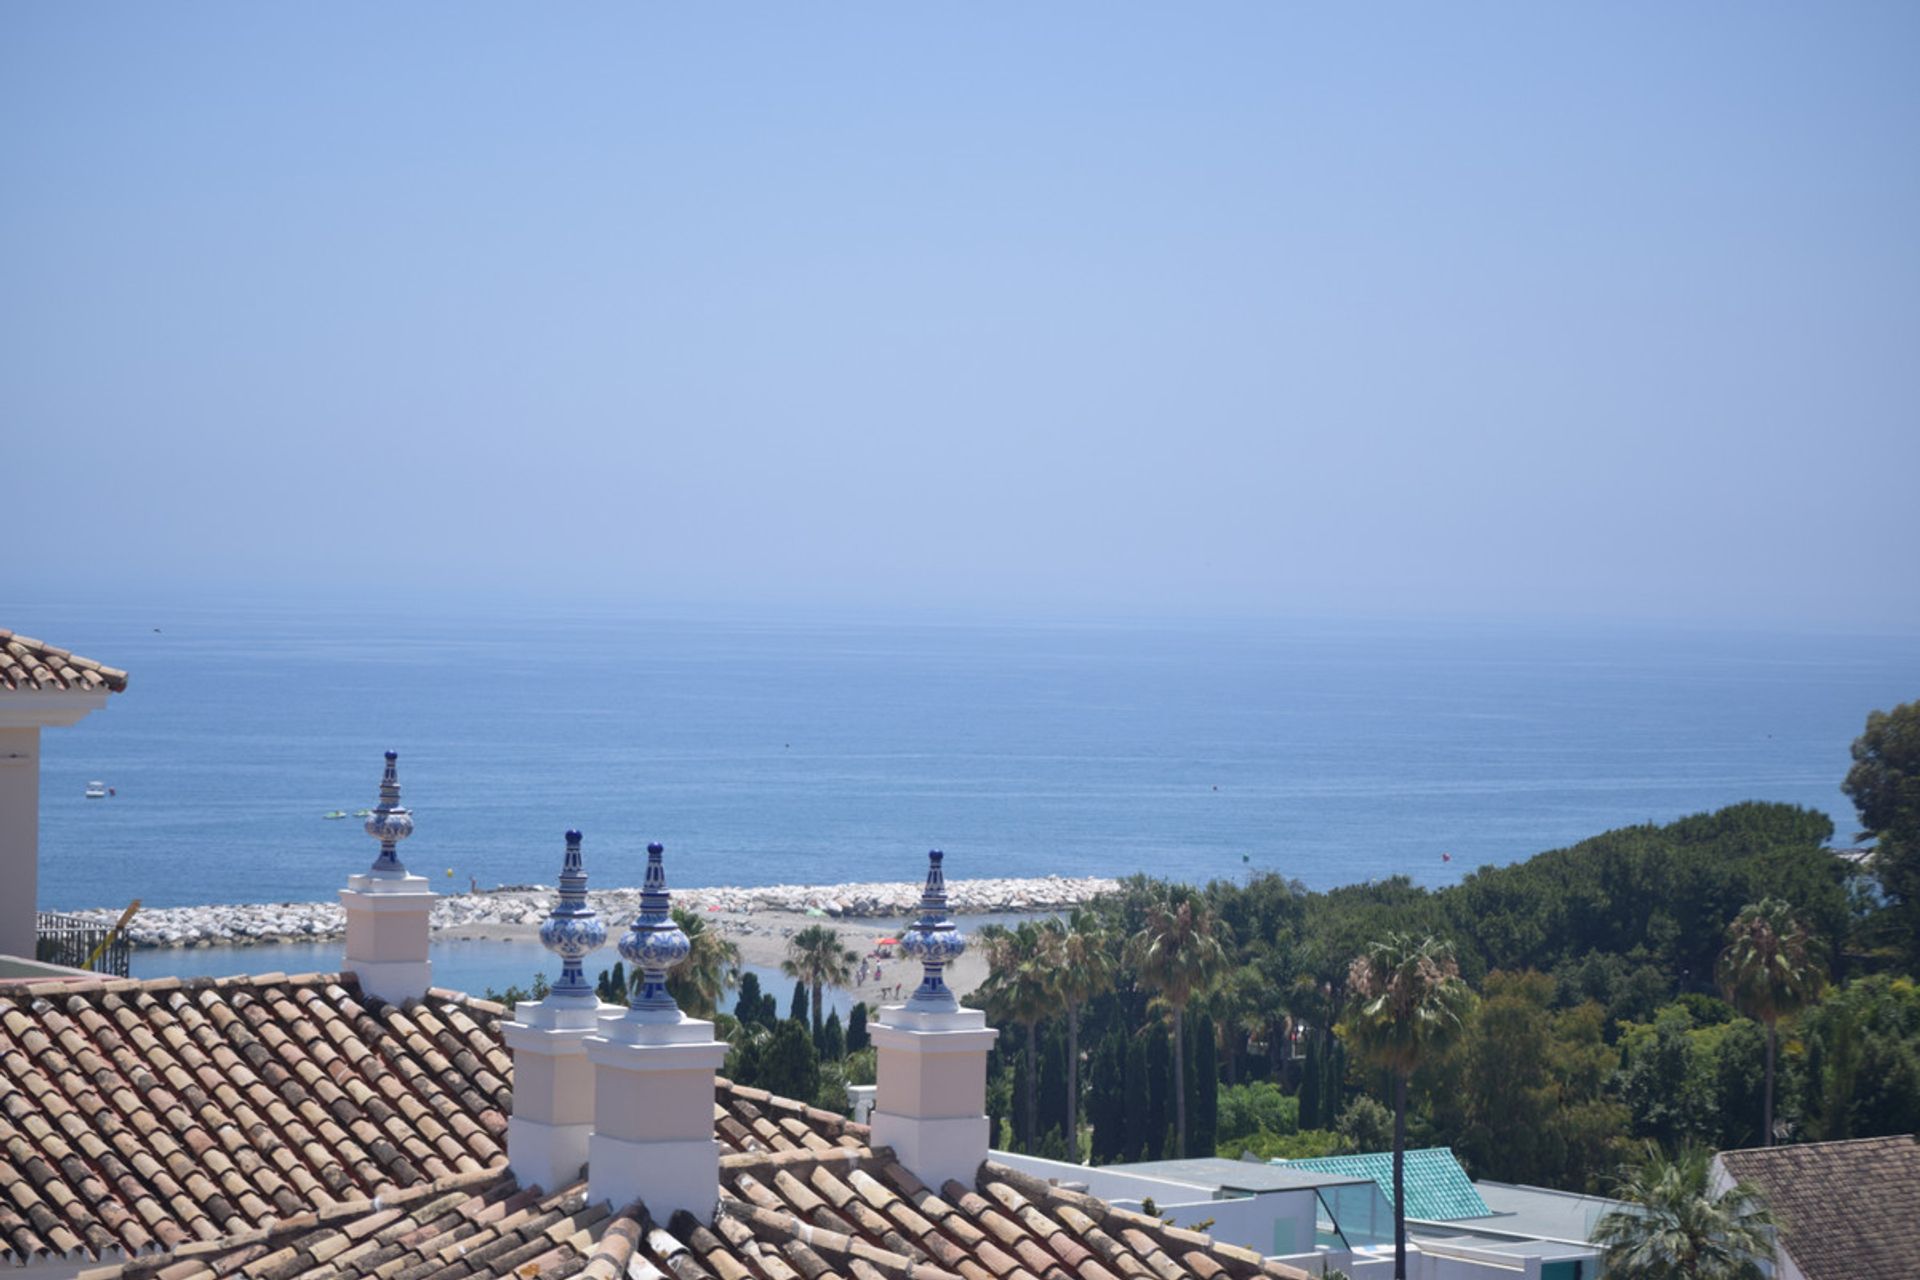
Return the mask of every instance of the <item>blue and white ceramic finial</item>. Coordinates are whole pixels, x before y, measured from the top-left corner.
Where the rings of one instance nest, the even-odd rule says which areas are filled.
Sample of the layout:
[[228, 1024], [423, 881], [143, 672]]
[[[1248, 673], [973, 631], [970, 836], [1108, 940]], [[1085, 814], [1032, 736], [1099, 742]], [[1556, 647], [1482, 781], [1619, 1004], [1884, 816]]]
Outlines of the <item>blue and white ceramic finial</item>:
[[380, 842], [380, 852], [370, 869], [373, 875], [386, 877], [405, 877], [407, 873], [397, 854], [397, 844], [412, 834], [414, 827], [409, 810], [400, 805], [400, 788], [397, 778], [397, 753], [390, 750], [385, 753], [384, 771], [378, 794], [378, 802], [363, 826], [367, 834]]
[[944, 967], [958, 959], [966, 947], [965, 936], [947, 916], [948, 903], [942, 865], [944, 854], [938, 850], [932, 850], [918, 918], [901, 939], [900, 948], [904, 955], [923, 964], [924, 978], [906, 1004], [908, 1010], [920, 1012], [956, 1012], [959, 1007], [957, 999], [943, 980]]
[[587, 880], [581, 853], [582, 833], [576, 830], [565, 832], [565, 855], [559, 879], [559, 895], [548, 917], [540, 927], [539, 936], [542, 946], [560, 957], [562, 964], [561, 977], [551, 990], [551, 997], [565, 1001], [594, 1000], [594, 992], [584, 977], [583, 960], [585, 955], [605, 944], [608, 929], [587, 900]]
[[643, 888], [640, 912], [620, 941], [617, 948], [634, 973], [629, 978], [629, 1005], [634, 1011], [662, 1018], [679, 1016], [678, 1007], [666, 987], [667, 973], [690, 956], [692, 942], [672, 919], [662, 860], [663, 846], [658, 842], [647, 845], [649, 858]]

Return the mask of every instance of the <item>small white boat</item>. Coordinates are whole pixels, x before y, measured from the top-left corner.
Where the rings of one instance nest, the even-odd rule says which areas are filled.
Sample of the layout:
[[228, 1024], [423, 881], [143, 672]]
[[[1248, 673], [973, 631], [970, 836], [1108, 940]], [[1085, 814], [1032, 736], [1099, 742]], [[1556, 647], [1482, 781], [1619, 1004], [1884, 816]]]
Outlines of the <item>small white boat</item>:
[[104, 783], [96, 780], [88, 782], [84, 794], [86, 799], [99, 799], [107, 797], [108, 792]]

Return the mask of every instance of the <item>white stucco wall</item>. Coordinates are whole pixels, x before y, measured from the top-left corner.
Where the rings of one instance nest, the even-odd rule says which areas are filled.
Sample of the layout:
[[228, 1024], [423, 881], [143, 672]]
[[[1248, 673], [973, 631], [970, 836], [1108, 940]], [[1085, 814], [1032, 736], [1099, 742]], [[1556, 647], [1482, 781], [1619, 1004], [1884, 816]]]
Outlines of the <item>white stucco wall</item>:
[[32, 959], [35, 953], [35, 915], [37, 899], [37, 856], [40, 731], [38, 727], [0, 727], [0, 953]]

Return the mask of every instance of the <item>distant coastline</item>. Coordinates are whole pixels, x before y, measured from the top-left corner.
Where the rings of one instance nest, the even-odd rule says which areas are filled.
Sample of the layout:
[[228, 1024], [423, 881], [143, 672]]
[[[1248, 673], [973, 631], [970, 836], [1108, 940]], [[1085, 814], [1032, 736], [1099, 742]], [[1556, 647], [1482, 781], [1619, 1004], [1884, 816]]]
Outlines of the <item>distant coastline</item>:
[[[922, 886], [917, 881], [843, 884], [675, 889], [674, 905], [713, 916], [733, 938], [780, 933], [807, 919], [854, 920], [901, 920], [917, 911]], [[233, 947], [333, 938], [345, 934], [344, 914], [336, 901], [299, 903], [210, 905], [158, 908], [140, 912], [126, 928], [134, 948]], [[541, 885], [515, 885], [441, 897], [434, 905], [431, 924], [436, 937], [505, 938], [531, 936], [552, 906], [555, 889]], [[1040, 878], [951, 880], [947, 885], [951, 912], [957, 916], [1067, 910], [1119, 889], [1117, 879], [1049, 876]], [[638, 912], [641, 889], [628, 887], [593, 891], [589, 899], [614, 934]], [[96, 908], [70, 914], [109, 925], [120, 916], [119, 908]]]
[[[38, 906], [63, 912], [143, 901], [146, 910], [238, 901], [326, 902], [375, 852], [357, 823], [321, 818], [371, 803], [383, 748], [398, 749], [404, 798], [419, 828], [402, 855], [444, 892], [554, 878], [563, 829], [584, 829], [595, 886], [639, 884], [647, 839], [664, 839], [674, 887], [913, 880], [928, 846], [947, 850], [951, 874], [974, 877], [1170, 875], [1195, 884], [1272, 872], [1321, 891], [1402, 874], [1429, 889], [1627, 824], [1666, 821], [1756, 796], [1834, 812], [1864, 711], [1910, 696], [1920, 648], [1912, 638], [1702, 634], [1669, 629], [1365, 627], [1310, 623], [1136, 627], [692, 622], [637, 626], [627, 616], [548, 619], [540, 634], [547, 661], [525, 662], [524, 637], [485, 612], [404, 611], [384, 619], [378, 649], [324, 608], [215, 607], [156, 615], [115, 604], [45, 615], [40, 630], [135, 673], [129, 694], [74, 734], [50, 735], [43, 765]], [[92, 778], [118, 789], [107, 801], [83, 797]], [[369, 734], [368, 707], [394, 730]], [[274, 698], [236, 698], [233, 691], [271, 688]]]

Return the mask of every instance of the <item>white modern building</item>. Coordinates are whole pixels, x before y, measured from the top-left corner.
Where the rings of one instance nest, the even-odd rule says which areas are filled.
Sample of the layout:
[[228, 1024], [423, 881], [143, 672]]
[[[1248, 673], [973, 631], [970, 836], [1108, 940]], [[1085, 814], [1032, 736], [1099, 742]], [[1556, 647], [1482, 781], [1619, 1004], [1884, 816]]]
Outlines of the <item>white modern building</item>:
[[[1393, 1274], [1394, 1217], [1391, 1202], [1373, 1178], [1361, 1174], [1297, 1168], [1287, 1164], [1213, 1158], [1154, 1161], [1092, 1168], [996, 1151], [994, 1158], [1010, 1167], [1213, 1236], [1314, 1274], [1338, 1268], [1354, 1280], [1380, 1280]], [[1472, 1184], [1487, 1212], [1449, 1220], [1408, 1218], [1410, 1280], [1592, 1280], [1600, 1274], [1598, 1251], [1586, 1241], [1594, 1220], [1618, 1202], [1547, 1189], [1485, 1182]]]

